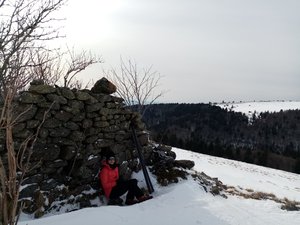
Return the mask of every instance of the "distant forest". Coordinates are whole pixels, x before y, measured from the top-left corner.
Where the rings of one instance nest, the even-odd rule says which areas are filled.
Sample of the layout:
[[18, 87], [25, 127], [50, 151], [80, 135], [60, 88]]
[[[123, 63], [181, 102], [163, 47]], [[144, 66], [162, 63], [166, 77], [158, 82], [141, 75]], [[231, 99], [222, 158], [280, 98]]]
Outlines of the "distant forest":
[[148, 107], [143, 118], [152, 137], [156, 142], [201, 153], [237, 160], [269, 167], [297, 173], [300, 173], [300, 110], [291, 110], [274, 113], [265, 112], [253, 117], [249, 119], [246, 115], [209, 104], [155, 104]]

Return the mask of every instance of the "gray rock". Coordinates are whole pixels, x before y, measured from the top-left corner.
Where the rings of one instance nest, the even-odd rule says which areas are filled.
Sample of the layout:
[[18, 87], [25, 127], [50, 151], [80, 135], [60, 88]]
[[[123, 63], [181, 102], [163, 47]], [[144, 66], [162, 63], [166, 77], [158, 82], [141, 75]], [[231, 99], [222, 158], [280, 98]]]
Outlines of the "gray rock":
[[77, 131], [73, 131], [70, 135], [70, 139], [77, 142], [80, 141], [78, 142], [85, 140], [85, 136], [83, 132]]
[[70, 120], [74, 115], [68, 112], [61, 110], [60, 111], [56, 111], [56, 112], [54, 116], [55, 118], [61, 121], [66, 122]]
[[92, 112], [100, 110], [103, 106], [103, 103], [94, 103], [96, 104], [88, 105], [86, 107], [86, 111], [88, 112]]
[[[63, 110], [67, 112], [75, 114], [74, 113], [74, 109], [71, 107], [67, 105], [64, 105], [60, 108]], [[78, 109], [78, 111], [79, 111], [79, 110]]]
[[81, 91], [77, 91], [75, 94], [77, 100], [84, 101], [90, 100], [91, 98], [91, 96], [86, 92]]
[[91, 113], [86, 113], [86, 117], [89, 119], [94, 119], [95, 121], [99, 119], [96, 118], [99, 117], [99, 114], [95, 112], [89, 112]]
[[112, 96], [111, 97], [112, 101], [120, 104], [120, 103], [124, 102], [124, 99], [120, 97]]
[[66, 104], [68, 103], [67, 99], [62, 96], [61, 96], [54, 94], [47, 94], [46, 98], [47, 97], [48, 100], [49, 98], [50, 102], [55, 102], [61, 104]]
[[36, 174], [36, 175], [29, 177], [25, 178], [22, 182], [22, 185], [30, 184], [35, 183], [40, 183], [43, 179], [43, 175], [41, 174]]
[[49, 180], [43, 182], [41, 186], [41, 190], [44, 191], [49, 191], [55, 188], [60, 185], [60, 183], [53, 179], [49, 179]]
[[72, 146], [65, 146], [61, 148], [61, 154], [60, 154], [62, 159], [66, 160], [70, 160], [75, 157], [77, 149], [76, 151], [76, 147]]
[[175, 160], [174, 165], [174, 166], [181, 167], [186, 169], [190, 169], [194, 167], [195, 164], [194, 161], [188, 160]]
[[116, 86], [104, 77], [102, 78], [96, 82], [94, 86], [91, 90], [93, 93], [100, 93], [107, 94], [111, 94], [116, 92]]
[[82, 122], [82, 127], [85, 129], [91, 127], [92, 127], [93, 123], [93, 121], [89, 119], [84, 119]]
[[60, 104], [57, 102], [52, 102], [40, 101], [42, 102], [38, 102], [37, 105], [41, 108], [45, 108], [46, 110], [50, 109], [55, 110], [59, 110], [60, 108]]
[[79, 112], [84, 109], [84, 103], [82, 101], [74, 100], [70, 100], [68, 103], [68, 104], [72, 109], [74, 112], [75, 113]]
[[26, 127], [29, 129], [37, 128], [41, 123], [39, 120], [28, 120], [26, 123]]
[[105, 108], [101, 108], [99, 112], [100, 115], [106, 116], [106, 115], [110, 114], [111, 111], [109, 109]]
[[34, 118], [38, 110], [38, 108], [34, 105], [29, 105], [31, 106], [25, 105], [27, 106], [21, 105], [16, 109], [16, 117], [19, 119], [16, 121], [21, 122], [23, 122]]
[[86, 115], [84, 112], [76, 114], [74, 117], [73, 116], [71, 120], [74, 122], [79, 122], [85, 119]]
[[34, 119], [36, 119], [40, 121], [44, 121], [46, 119], [51, 117], [51, 112], [50, 114], [46, 108], [39, 108], [37, 111], [36, 115], [35, 115]]
[[32, 104], [37, 103], [43, 101], [45, 101], [45, 98], [44, 97], [40, 95], [27, 92], [23, 92], [19, 98], [19, 102], [28, 104]]
[[17, 123], [17, 124], [13, 126], [13, 133], [17, 133], [23, 131], [25, 129], [26, 125], [25, 123]]
[[31, 85], [28, 90], [29, 92], [33, 93], [42, 94], [55, 93], [56, 91], [57, 90], [53, 87], [49, 85], [43, 85], [39, 84], [41, 85]]
[[120, 177], [121, 177], [125, 180], [126, 180], [130, 179], [132, 174], [132, 170], [128, 167], [128, 162], [126, 162], [122, 163], [119, 167], [119, 171]]
[[72, 100], [70, 99], [75, 99], [75, 95], [70, 89], [62, 87], [63, 88], [60, 88], [62, 96], [66, 98]]
[[127, 149], [125, 145], [123, 144], [114, 144], [111, 148], [112, 151], [117, 153], [120, 154], [122, 152], [126, 152], [126, 148]]
[[46, 119], [43, 125], [44, 128], [56, 128], [60, 126], [61, 125], [61, 121], [58, 120], [54, 118], [48, 118], [50, 119]]
[[55, 160], [54, 162], [48, 164], [49, 167], [52, 168], [58, 168], [63, 167], [69, 164], [67, 162], [60, 159], [57, 159], [59, 160]]
[[60, 146], [76, 146], [76, 142], [72, 140], [68, 137], [53, 137], [52, 139], [52, 143], [54, 143]]
[[85, 141], [90, 144], [93, 143], [95, 143], [98, 139], [99, 138], [96, 134], [95, 136], [91, 136], [86, 139]]
[[18, 132], [13, 132], [13, 137], [16, 138], [25, 139], [32, 136], [33, 134], [34, 133], [28, 130], [22, 130]]
[[39, 185], [37, 184], [32, 184], [25, 187], [25, 188], [20, 191], [20, 195], [19, 197], [20, 199], [25, 198], [33, 197], [34, 196], [34, 192], [38, 190], [39, 190]]
[[115, 140], [118, 142], [122, 142], [125, 138], [125, 134], [116, 134], [115, 136]]
[[92, 171], [88, 168], [86, 166], [82, 166], [77, 170], [76, 174], [79, 178], [84, 179], [91, 178], [92, 176]]
[[114, 139], [115, 138], [115, 134], [113, 133], [104, 133], [104, 138], [107, 139]]
[[86, 128], [85, 133], [87, 137], [94, 135], [96, 135], [98, 133], [96, 128], [92, 127], [88, 127], [90, 128]]
[[[111, 109], [116, 109], [116, 104], [112, 102], [108, 102], [110, 103], [106, 103], [106, 108]], [[116, 110], [111, 111], [113, 112]]]
[[66, 127], [68, 129], [73, 130], [71, 131], [78, 130], [79, 130], [79, 125], [76, 123], [71, 121], [67, 121], [69, 122], [64, 123], [64, 127]]
[[39, 143], [39, 142], [35, 144], [33, 148], [33, 152], [31, 158], [33, 160], [39, 160], [52, 161], [57, 159], [60, 153], [60, 149], [58, 145], [54, 144], [44, 143]]
[[39, 134], [38, 134], [41, 139], [46, 139], [48, 137], [49, 133], [47, 129], [41, 128], [39, 132]]
[[149, 134], [147, 133], [143, 133], [138, 136], [139, 141], [142, 146], [148, 145], [149, 141]]
[[96, 155], [97, 156], [91, 155], [88, 157], [87, 163], [86, 161], [85, 165], [88, 166], [92, 166], [92, 167], [96, 165], [98, 165], [98, 171], [100, 167], [100, 165], [101, 157]]
[[36, 79], [32, 81], [31, 80], [30, 85], [44, 85], [44, 83], [45, 83], [43, 79]]
[[103, 127], [108, 127], [109, 125], [109, 123], [105, 121], [97, 121], [99, 122], [95, 122], [94, 125], [96, 127], [105, 128]]
[[112, 125], [114, 126], [108, 126], [103, 128], [103, 131], [109, 133], [114, 133], [120, 130], [120, 127], [116, 125]]
[[87, 104], [94, 104], [98, 103], [98, 100], [94, 97], [91, 95], [91, 98], [84, 102]]
[[63, 127], [59, 127], [57, 128], [49, 129], [49, 133], [50, 131], [49, 135], [52, 137], [66, 137], [72, 132], [68, 129]]

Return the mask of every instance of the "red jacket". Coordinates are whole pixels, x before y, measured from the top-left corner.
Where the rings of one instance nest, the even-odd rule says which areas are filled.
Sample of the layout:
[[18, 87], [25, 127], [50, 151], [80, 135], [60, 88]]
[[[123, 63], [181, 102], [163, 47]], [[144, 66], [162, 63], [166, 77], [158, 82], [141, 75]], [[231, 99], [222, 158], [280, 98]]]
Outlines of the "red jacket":
[[103, 163], [103, 167], [101, 170], [99, 174], [99, 178], [106, 197], [109, 198], [112, 188], [117, 185], [117, 181], [119, 178], [119, 174], [118, 167], [114, 168], [112, 168], [105, 162]]

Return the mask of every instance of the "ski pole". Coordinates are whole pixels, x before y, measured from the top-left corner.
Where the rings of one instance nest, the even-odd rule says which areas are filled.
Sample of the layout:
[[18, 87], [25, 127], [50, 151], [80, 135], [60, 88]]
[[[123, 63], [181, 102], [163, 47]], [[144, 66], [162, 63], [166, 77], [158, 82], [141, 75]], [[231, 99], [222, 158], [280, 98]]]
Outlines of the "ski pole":
[[153, 191], [154, 193], [154, 189], [151, 181], [146, 167], [144, 158], [142, 152], [140, 144], [137, 137], [136, 132], [132, 124], [130, 124], [135, 145], [136, 145], [137, 150], [140, 161], [142, 168], [143, 174], [145, 178], [146, 184], [150, 195]]

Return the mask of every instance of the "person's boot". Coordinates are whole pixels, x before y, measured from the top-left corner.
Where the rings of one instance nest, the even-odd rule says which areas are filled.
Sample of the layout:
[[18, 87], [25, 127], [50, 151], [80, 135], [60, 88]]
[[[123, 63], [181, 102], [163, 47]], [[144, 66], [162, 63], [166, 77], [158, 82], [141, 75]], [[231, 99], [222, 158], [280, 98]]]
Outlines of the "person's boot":
[[121, 198], [117, 198], [115, 199], [110, 199], [107, 204], [108, 205], [117, 205], [122, 206], [123, 204], [123, 200]]
[[139, 203], [139, 201], [135, 199], [127, 199], [125, 202], [126, 205], [132, 205], [138, 203]]
[[144, 195], [140, 197], [139, 196], [138, 201], [139, 203], [153, 198], [153, 196], [149, 195]]

